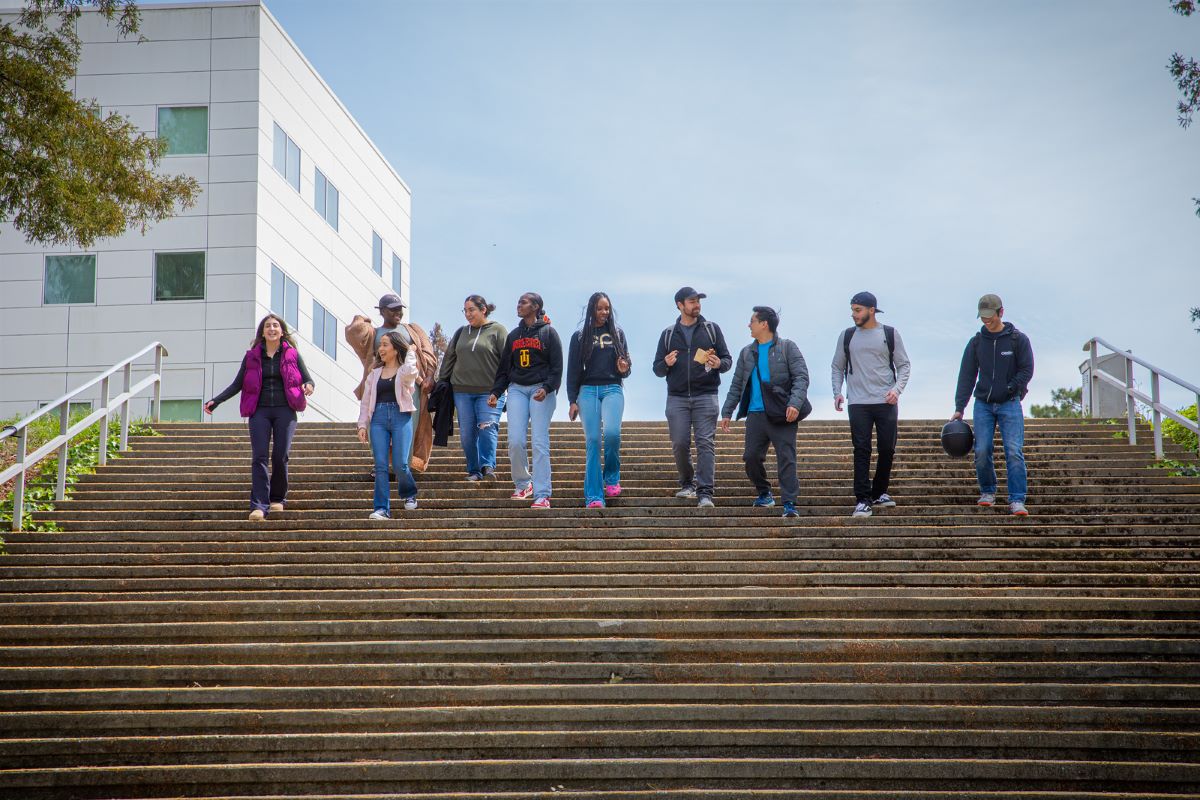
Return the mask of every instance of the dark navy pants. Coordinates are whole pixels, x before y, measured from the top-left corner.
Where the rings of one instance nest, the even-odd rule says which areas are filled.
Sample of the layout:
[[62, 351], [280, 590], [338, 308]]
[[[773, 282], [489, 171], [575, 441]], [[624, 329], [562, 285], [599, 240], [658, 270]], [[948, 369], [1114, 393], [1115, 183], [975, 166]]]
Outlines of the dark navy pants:
[[[288, 486], [288, 465], [289, 453], [297, 422], [296, 412], [288, 406], [259, 406], [248, 421], [252, 452], [252, 474], [251, 509], [258, 509], [266, 513], [270, 503], [285, 503]], [[268, 473], [268, 458], [272, 464]], [[272, 437], [274, 441], [273, 451], [271, 447]]]

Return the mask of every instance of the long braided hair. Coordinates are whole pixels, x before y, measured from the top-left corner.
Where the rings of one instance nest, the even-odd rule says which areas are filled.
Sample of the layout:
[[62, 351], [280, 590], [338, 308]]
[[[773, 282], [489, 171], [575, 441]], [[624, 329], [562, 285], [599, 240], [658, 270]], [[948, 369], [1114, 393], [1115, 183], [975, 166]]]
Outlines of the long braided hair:
[[609, 297], [605, 292], [597, 291], [590, 296], [585, 309], [581, 327], [581, 348], [582, 364], [587, 364], [594, 347], [594, 341], [591, 332], [595, 325], [595, 316], [597, 305], [601, 299], [608, 301], [610, 309], [610, 313], [603, 327], [609, 336], [618, 357], [628, 360], [628, 355], [624, 350], [620, 339], [615, 310]]

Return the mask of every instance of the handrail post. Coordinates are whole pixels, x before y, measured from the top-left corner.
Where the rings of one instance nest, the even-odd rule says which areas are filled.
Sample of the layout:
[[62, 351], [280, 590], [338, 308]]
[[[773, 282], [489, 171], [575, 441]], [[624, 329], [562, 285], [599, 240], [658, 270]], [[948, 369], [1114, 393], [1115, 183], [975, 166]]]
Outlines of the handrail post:
[[17, 434], [17, 443], [16, 464], [21, 467], [14, 480], [13, 491], [13, 508], [12, 531], [17, 533], [23, 529], [24, 495], [26, 480], [25, 464], [27, 452], [27, 428], [22, 427]]
[[1152, 412], [1155, 454], [1156, 459], [1161, 460], [1164, 458], [1162, 416], [1159, 409], [1160, 403], [1160, 385], [1158, 372], [1153, 370], [1151, 372], [1153, 408]]
[[[1197, 423], [1200, 424], [1200, 392], [1196, 393]], [[1200, 433], [1197, 433], [1197, 453], [1200, 457]]]
[[1097, 343], [1094, 339], [1090, 344], [1089, 351], [1089, 417], [1094, 418], [1099, 416], [1099, 391], [1100, 382], [1098, 374]]
[[1132, 393], [1134, 386], [1134, 362], [1127, 355], [1125, 359], [1126, 369], [1127, 421], [1129, 441], [1131, 445], [1137, 445], [1136, 402]]
[[108, 376], [103, 379], [101, 386], [101, 402], [104, 410], [104, 414], [100, 422], [99, 439], [98, 462], [99, 466], [105, 466], [107, 462], [107, 441], [109, 422], [110, 385]]
[[65, 497], [69, 444], [67, 435], [70, 425], [69, 415], [70, 403], [65, 401], [60, 407], [60, 435], [64, 438], [58, 453], [58, 468], [56, 494], [56, 501], [62, 501]]
[[119, 450], [124, 453], [128, 448], [129, 414], [130, 401], [128, 395], [131, 389], [132, 366], [131, 362], [124, 365], [123, 374], [123, 392], [126, 396], [122, 403], [120, 414], [120, 429]]
[[155, 380], [153, 388], [152, 414], [152, 421], [156, 423], [160, 422], [161, 408], [162, 370], [163, 348], [160, 344], [155, 349], [154, 369], [155, 375]]

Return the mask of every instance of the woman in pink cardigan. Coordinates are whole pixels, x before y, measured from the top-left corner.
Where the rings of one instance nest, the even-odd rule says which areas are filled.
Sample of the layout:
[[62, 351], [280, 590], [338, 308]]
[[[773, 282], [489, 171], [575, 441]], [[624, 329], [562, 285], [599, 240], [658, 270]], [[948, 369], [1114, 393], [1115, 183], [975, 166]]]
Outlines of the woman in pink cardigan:
[[370, 443], [375, 465], [374, 509], [370, 520], [390, 519], [390, 494], [388, 460], [389, 452], [397, 476], [398, 492], [406, 510], [417, 509], [417, 487], [409, 466], [409, 459], [412, 440], [413, 391], [419, 377], [415, 348], [409, 348], [396, 332], [388, 332], [381, 337], [378, 347], [376, 367], [367, 376], [361, 400], [358, 424], [358, 437], [363, 444]]

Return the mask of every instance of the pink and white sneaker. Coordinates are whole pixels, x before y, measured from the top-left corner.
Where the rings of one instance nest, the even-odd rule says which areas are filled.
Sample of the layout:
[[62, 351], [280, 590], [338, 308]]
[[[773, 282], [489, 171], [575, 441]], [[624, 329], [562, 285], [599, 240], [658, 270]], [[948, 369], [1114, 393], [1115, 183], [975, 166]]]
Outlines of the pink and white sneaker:
[[587, 503], [586, 508], [591, 509], [597, 509], [604, 508], [605, 506], [604, 502], [599, 500], [594, 500]]
[[619, 483], [614, 485], [606, 486], [604, 490], [606, 496], [612, 498], [619, 497], [623, 491]]
[[517, 489], [511, 494], [510, 499], [515, 500], [526, 500], [533, 496], [533, 488], [531, 484], [521, 489]]
[[536, 509], [551, 509], [551, 504], [549, 498], [542, 497], [537, 499], [532, 503], [531, 508]]

